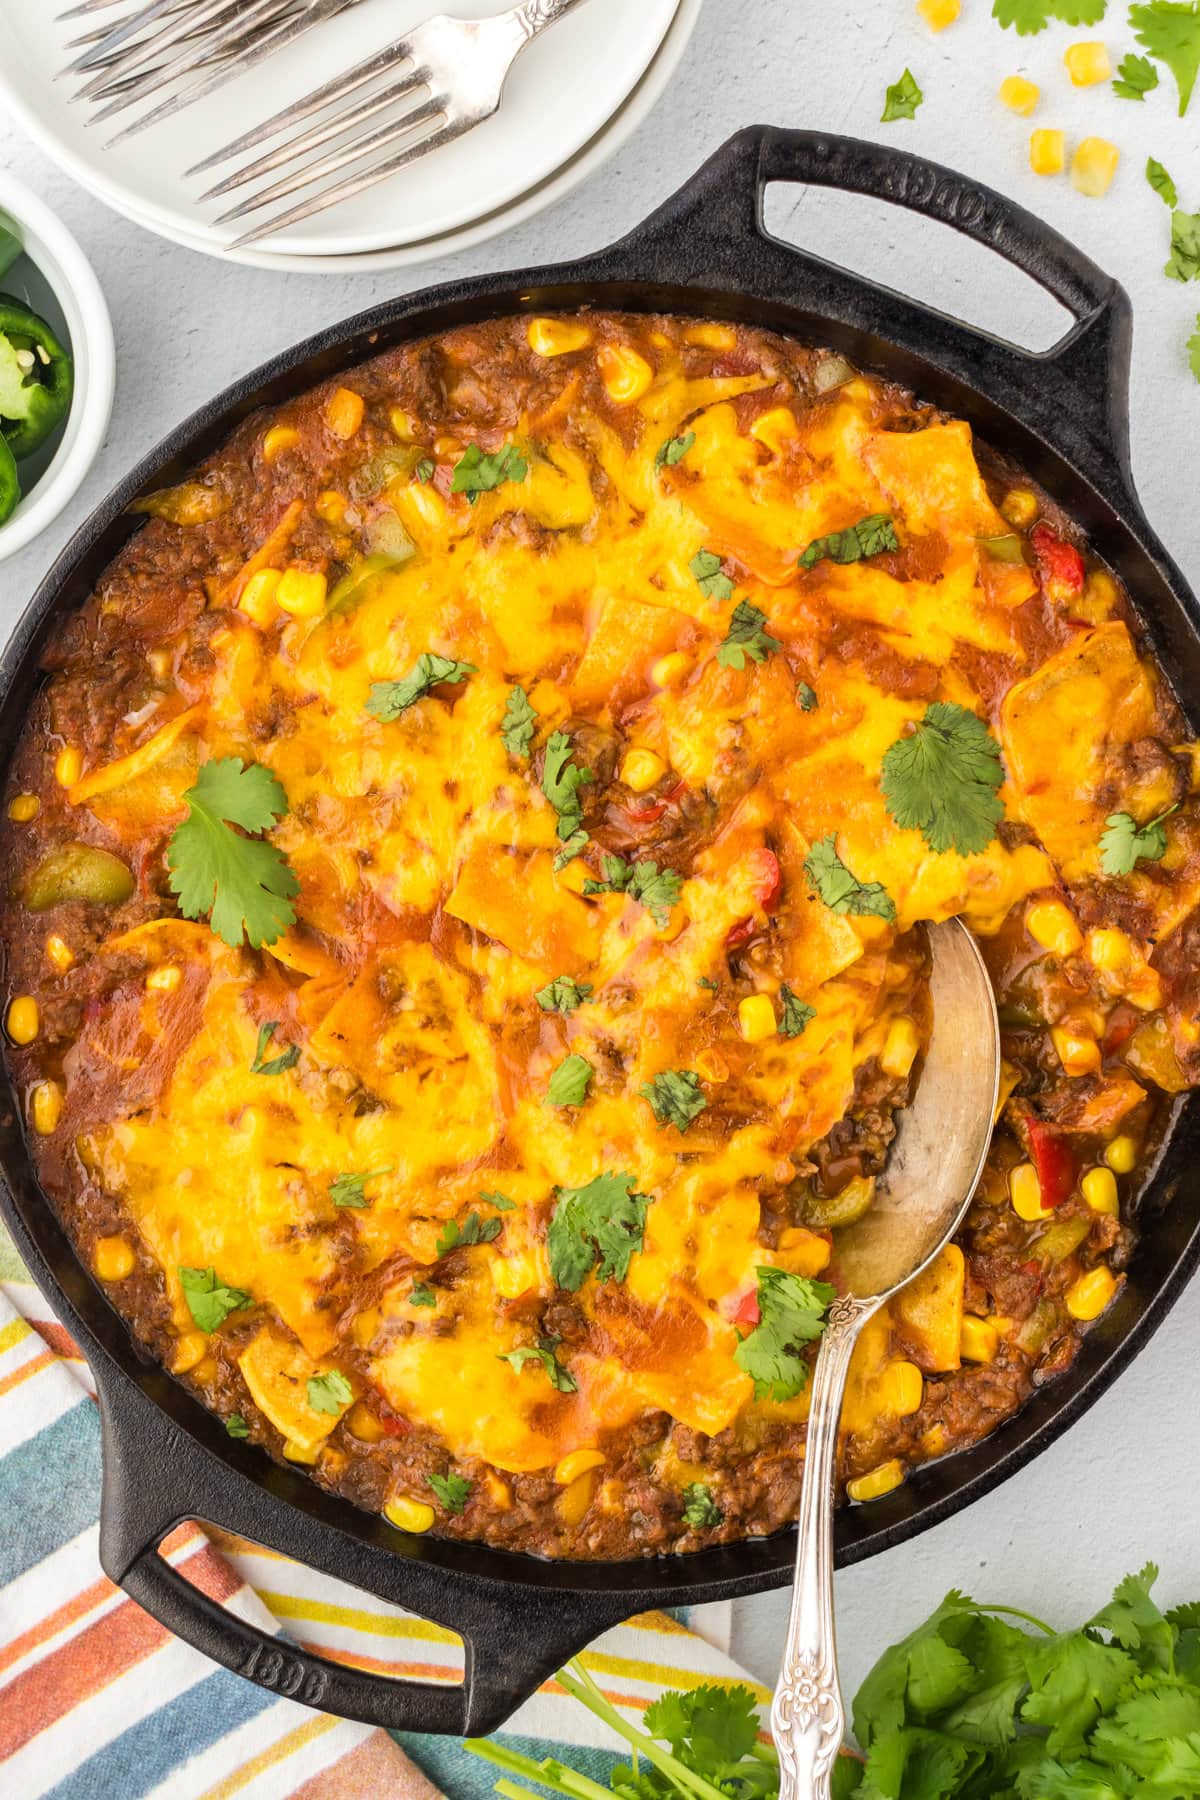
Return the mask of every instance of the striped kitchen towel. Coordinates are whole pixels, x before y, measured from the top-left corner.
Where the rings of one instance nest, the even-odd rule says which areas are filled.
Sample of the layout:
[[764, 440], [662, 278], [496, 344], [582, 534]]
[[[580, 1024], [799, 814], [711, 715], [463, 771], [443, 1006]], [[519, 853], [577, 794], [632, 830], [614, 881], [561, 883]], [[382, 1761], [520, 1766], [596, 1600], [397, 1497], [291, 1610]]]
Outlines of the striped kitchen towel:
[[[21, 1266], [0, 1227], [0, 1791], [31, 1800], [324, 1800], [479, 1800], [492, 1793], [495, 1773], [451, 1739], [389, 1734], [317, 1712], [258, 1688], [174, 1639], [103, 1576], [96, 1557], [100, 1435], [87, 1367]], [[165, 1541], [162, 1551], [188, 1578], [243, 1616], [332, 1658], [393, 1674], [454, 1681], [462, 1677], [462, 1644], [452, 1633], [235, 1537], [187, 1524]], [[661, 1687], [745, 1679], [714, 1639], [728, 1632], [728, 1609], [704, 1607], [686, 1626], [662, 1614], [645, 1615], [606, 1634], [585, 1654], [585, 1664], [614, 1702], [641, 1710]], [[620, 1742], [550, 1681], [508, 1724], [497, 1740], [534, 1757], [556, 1753], [603, 1780]]]

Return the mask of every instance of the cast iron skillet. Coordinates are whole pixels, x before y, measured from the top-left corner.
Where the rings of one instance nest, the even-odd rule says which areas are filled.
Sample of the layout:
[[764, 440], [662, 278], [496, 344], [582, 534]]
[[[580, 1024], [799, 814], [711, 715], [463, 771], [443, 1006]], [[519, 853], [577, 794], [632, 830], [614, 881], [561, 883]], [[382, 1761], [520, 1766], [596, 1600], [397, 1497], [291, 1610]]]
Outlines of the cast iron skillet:
[[[386, 347], [491, 316], [585, 305], [703, 315], [764, 325], [837, 350], [964, 418], [1041, 480], [1090, 532], [1097, 550], [1128, 583], [1184, 699], [1200, 696], [1200, 629], [1196, 600], [1140, 510], [1129, 469], [1126, 403], [1131, 314], [1124, 290], [1060, 236], [1000, 195], [913, 156], [822, 134], [755, 127], [735, 135], [675, 197], [619, 244], [572, 264], [468, 280], [387, 303], [292, 350], [244, 378], [185, 422], [124, 481], [78, 533], [39, 589], [0, 661], [0, 742], [14, 741], [39, 679], [39, 653], [57, 622], [83, 602], [106, 564], [139, 523], [125, 510], [136, 495], [180, 478], [254, 408], [277, 404]], [[3, 1213], [38, 1284], [85, 1351], [100, 1390], [104, 1459], [100, 1554], [106, 1572], [177, 1635], [266, 1688], [338, 1714], [405, 1730], [477, 1735], [493, 1731], [562, 1661], [605, 1628], [644, 1608], [748, 1595], [789, 1581], [795, 1545], [791, 1531], [687, 1556], [611, 1564], [561, 1563], [425, 1537], [407, 1537], [227, 1436], [221, 1424], [143, 1355], [80, 1262], [35, 1181], [10, 1089], [0, 1127]], [[949, 1516], [1026, 1463], [1083, 1412], [1150, 1337], [1200, 1260], [1200, 1178], [1187, 1170], [1200, 1140], [1195, 1103], [1178, 1105], [1141, 1201], [1144, 1231], [1120, 1300], [1089, 1335], [1073, 1368], [975, 1449], [917, 1471], [898, 1492], [839, 1516], [839, 1560], [859, 1561]], [[1033, 276], [1073, 314], [1075, 324], [1049, 353], [1029, 354], [770, 238], [762, 228], [763, 189], [772, 181], [809, 182], [883, 197], [963, 231]], [[199, 1593], [156, 1553], [161, 1537], [184, 1517], [222, 1525], [462, 1633], [467, 1645], [464, 1686], [398, 1681], [338, 1666], [265, 1635]]]

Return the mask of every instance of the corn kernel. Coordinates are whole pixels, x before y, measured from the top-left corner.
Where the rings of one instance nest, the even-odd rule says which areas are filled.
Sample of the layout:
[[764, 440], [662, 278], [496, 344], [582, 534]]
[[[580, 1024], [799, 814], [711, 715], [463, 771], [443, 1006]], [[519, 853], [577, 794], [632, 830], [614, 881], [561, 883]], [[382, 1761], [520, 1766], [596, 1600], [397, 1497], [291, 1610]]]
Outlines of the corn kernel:
[[1065, 905], [1057, 900], [1036, 902], [1026, 914], [1025, 925], [1030, 934], [1038, 944], [1060, 956], [1070, 956], [1080, 950], [1083, 940], [1077, 923]]
[[276, 595], [281, 581], [280, 571], [266, 567], [252, 574], [246, 582], [238, 602], [239, 608], [258, 625], [264, 627], [270, 623], [277, 611]]
[[1081, 1322], [1089, 1322], [1097, 1318], [1110, 1303], [1117, 1289], [1117, 1280], [1106, 1267], [1098, 1267], [1079, 1277], [1065, 1292], [1065, 1304], [1072, 1317]]
[[755, 994], [744, 998], [739, 1002], [738, 1009], [739, 1022], [743, 1038], [752, 1043], [763, 1041], [777, 1034], [778, 1030], [774, 1006], [770, 997], [764, 994]]
[[597, 1478], [595, 1471], [588, 1471], [564, 1488], [558, 1503], [559, 1514], [567, 1525], [578, 1525], [586, 1514], [596, 1492]]
[[770, 449], [776, 455], [780, 454], [789, 440], [795, 439], [798, 434], [798, 424], [794, 414], [788, 407], [778, 406], [763, 413], [750, 425], [750, 435]]
[[9, 1006], [6, 1021], [7, 1034], [13, 1043], [24, 1046], [32, 1043], [37, 1037], [40, 1026], [40, 1014], [37, 1000], [31, 995], [19, 995], [12, 1000]]
[[721, 351], [728, 351], [734, 348], [737, 342], [736, 333], [731, 326], [715, 322], [703, 322], [692, 326], [684, 334], [685, 341], [690, 345]]
[[1131, 960], [1132, 948], [1128, 935], [1117, 927], [1090, 931], [1087, 941], [1087, 955], [1094, 967], [1112, 973], [1120, 973], [1128, 967]]
[[283, 1454], [286, 1459], [297, 1464], [312, 1465], [316, 1463], [321, 1448], [320, 1444], [312, 1444], [304, 1443], [293, 1440], [285, 1440], [283, 1447]]
[[1065, 135], [1063, 131], [1054, 129], [1039, 129], [1031, 132], [1029, 153], [1031, 170], [1036, 174], [1046, 176], [1061, 173], [1065, 165]]
[[109, 1236], [98, 1239], [93, 1248], [93, 1269], [99, 1279], [107, 1283], [122, 1281], [132, 1273], [136, 1265], [136, 1257], [132, 1246], [126, 1238], [119, 1236]]
[[1031, 490], [1018, 488], [1009, 491], [1000, 504], [1000, 511], [1008, 522], [1019, 528], [1024, 528], [1032, 524], [1037, 517], [1040, 509], [1036, 495]]
[[156, 992], [172, 992], [180, 986], [182, 979], [182, 971], [178, 965], [166, 964], [155, 968], [147, 975], [145, 984], [148, 990]]
[[1107, 1167], [1093, 1167], [1082, 1177], [1081, 1190], [1086, 1203], [1093, 1211], [1115, 1217], [1119, 1216], [1119, 1199], [1115, 1174]]
[[408, 441], [413, 438], [415, 426], [412, 416], [398, 406], [389, 410], [389, 421], [396, 436], [403, 441]]
[[555, 318], [537, 317], [530, 319], [527, 328], [527, 340], [531, 351], [545, 359], [582, 350], [592, 341], [592, 330], [578, 322]]
[[502, 1479], [496, 1471], [489, 1469], [484, 1472], [483, 1480], [491, 1506], [497, 1510], [506, 1511], [511, 1509], [513, 1496], [511, 1488], [507, 1482]]
[[278, 425], [268, 430], [263, 440], [262, 449], [263, 460], [268, 463], [273, 463], [281, 454], [297, 445], [300, 441], [300, 433], [295, 427]]
[[692, 662], [683, 652], [672, 652], [658, 659], [652, 666], [651, 677], [655, 685], [661, 688], [669, 688], [679, 685], [686, 676]]
[[345, 1416], [345, 1424], [347, 1429], [358, 1441], [366, 1443], [376, 1443], [382, 1440], [386, 1434], [379, 1416], [363, 1401], [359, 1400], [354, 1403]]
[[1109, 1168], [1117, 1174], [1126, 1174], [1132, 1172], [1137, 1159], [1137, 1144], [1132, 1136], [1122, 1134], [1113, 1138], [1104, 1152], [1104, 1159]]
[[570, 1453], [560, 1460], [554, 1471], [554, 1479], [559, 1485], [568, 1486], [580, 1476], [603, 1465], [605, 1461], [605, 1454], [597, 1449], [580, 1449]]
[[1163, 983], [1158, 971], [1144, 964], [1125, 980], [1124, 997], [1133, 1005], [1146, 1013], [1160, 1010], [1163, 1003]]
[[862, 1476], [847, 1483], [847, 1494], [851, 1500], [861, 1503], [881, 1497], [894, 1490], [902, 1484], [905, 1478], [905, 1467], [899, 1459], [891, 1459]]
[[891, 1022], [879, 1061], [884, 1072], [895, 1079], [902, 1079], [909, 1074], [919, 1049], [919, 1037], [913, 1020], [902, 1017]]
[[53, 1133], [61, 1119], [64, 1103], [64, 1093], [60, 1084], [54, 1081], [47, 1080], [35, 1084], [30, 1097], [30, 1115], [34, 1130], [40, 1135], [47, 1136]]
[[75, 960], [74, 953], [64, 939], [58, 934], [52, 933], [45, 939], [45, 952], [47, 960], [57, 972], [64, 973], [71, 968]]
[[177, 1340], [172, 1361], [172, 1371], [177, 1374], [187, 1373], [193, 1370], [201, 1363], [208, 1353], [208, 1341], [204, 1333], [196, 1331], [185, 1334]]
[[648, 389], [653, 378], [653, 369], [638, 353], [627, 346], [609, 344], [603, 346], [598, 353], [598, 363], [605, 388], [610, 398], [618, 404], [629, 404], [639, 399]]
[[332, 527], [337, 527], [341, 525], [345, 517], [347, 509], [347, 499], [335, 489], [321, 491], [314, 504], [314, 511], [323, 522]]
[[536, 1287], [538, 1283], [538, 1270], [530, 1257], [519, 1253], [492, 1257], [487, 1267], [495, 1292], [503, 1298], [514, 1299]]
[[645, 749], [634, 748], [627, 752], [620, 767], [620, 781], [635, 793], [646, 793], [666, 774], [667, 765], [655, 752]]
[[1111, 64], [1105, 44], [1099, 41], [1084, 41], [1068, 46], [1064, 54], [1064, 64], [1073, 85], [1077, 87], [1086, 87], [1108, 80], [1111, 75]]
[[828, 1265], [832, 1256], [832, 1245], [828, 1239], [804, 1227], [788, 1227], [780, 1233], [778, 1244], [779, 1253], [784, 1258], [790, 1271], [808, 1278], [818, 1276]]
[[1053, 1209], [1044, 1207], [1042, 1203], [1040, 1184], [1036, 1169], [1032, 1163], [1026, 1162], [1018, 1165], [1011, 1170], [1009, 1177], [1010, 1200], [1014, 1210], [1021, 1219], [1027, 1222], [1036, 1222], [1050, 1217]]
[[926, 23], [935, 33], [939, 33], [957, 20], [961, 12], [961, 0], [917, 0], [916, 10]]
[[55, 761], [54, 772], [56, 781], [62, 788], [71, 788], [80, 778], [83, 767], [83, 752], [76, 746], [68, 745], [59, 752]]
[[290, 615], [301, 618], [316, 618], [324, 611], [327, 597], [327, 577], [322, 573], [289, 567], [280, 578], [275, 597], [278, 605]]
[[10, 802], [7, 810], [9, 819], [18, 823], [26, 823], [32, 821], [37, 815], [40, 809], [40, 801], [37, 795], [30, 793], [23, 793], [15, 796]]
[[1021, 1079], [1021, 1071], [1012, 1063], [1002, 1058], [996, 1104], [993, 1116], [993, 1124], [997, 1123], [1008, 1101], [1016, 1089]]
[[919, 1443], [923, 1455], [931, 1460], [945, 1454], [948, 1443], [948, 1436], [945, 1426], [939, 1422], [932, 1426], [922, 1434]]
[[894, 1417], [909, 1416], [919, 1411], [923, 1397], [924, 1386], [922, 1372], [914, 1363], [906, 1360], [898, 1360], [891, 1363], [884, 1371], [880, 1383], [884, 1412]]
[[353, 390], [340, 386], [334, 392], [326, 404], [326, 421], [331, 431], [342, 440], [348, 440], [356, 434], [362, 425], [365, 411], [365, 403], [362, 396]]
[[1099, 622], [1110, 615], [1118, 600], [1118, 590], [1115, 582], [1106, 570], [1091, 570], [1085, 579], [1084, 601], [1088, 609], [1088, 617]]
[[998, 91], [1002, 104], [1015, 113], [1022, 116], [1029, 116], [1039, 102], [1041, 90], [1038, 85], [1019, 75], [1012, 75], [1003, 80]]
[[370, 1307], [356, 1314], [351, 1327], [351, 1334], [356, 1344], [361, 1348], [369, 1347], [379, 1332], [381, 1321], [380, 1310], [376, 1307]]
[[1100, 1068], [1102, 1060], [1100, 1048], [1095, 1039], [1075, 1033], [1064, 1028], [1054, 1027], [1051, 1032], [1051, 1038], [1065, 1073], [1074, 1076], [1097, 1072]]
[[1087, 197], [1101, 197], [1106, 194], [1116, 174], [1120, 153], [1116, 146], [1099, 137], [1090, 137], [1083, 140], [1076, 149], [1071, 164], [1071, 181], [1076, 190]]
[[999, 1346], [999, 1333], [993, 1321], [967, 1313], [962, 1320], [960, 1343], [960, 1352], [963, 1360], [978, 1363], [989, 1363], [994, 1360]]
[[399, 1530], [411, 1533], [423, 1533], [429, 1530], [435, 1522], [436, 1514], [433, 1506], [409, 1496], [402, 1495], [395, 1497], [387, 1503], [383, 1510], [388, 1521]]

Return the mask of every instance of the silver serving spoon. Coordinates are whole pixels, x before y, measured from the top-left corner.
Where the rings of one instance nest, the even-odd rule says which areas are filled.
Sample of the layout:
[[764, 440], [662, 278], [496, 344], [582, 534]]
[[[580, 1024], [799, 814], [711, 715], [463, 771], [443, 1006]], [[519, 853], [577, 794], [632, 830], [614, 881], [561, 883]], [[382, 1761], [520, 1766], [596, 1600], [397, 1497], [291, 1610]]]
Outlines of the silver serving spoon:
[[780, 1761], [780, 1800], [829, 1800], [831, 1770], [845, 1734], [845, 1708], [838, 1679], [832, 1585], [834, 1487], [839, 1421], [850, 1360], [862, 1326], [890, 1297], [926, 1268], [958, 1228], [983, 1169], [997, 1101], [1000, 1063], [999, 1031], [993, 993], [979, 950], [964, 926], [954, 920], [929, 928], [933, 1028], [916, 1095], [904, 1113], [872, 1208], [861, 1220], [836, 1235], [839, 1294], [831, 1309], [815, 1363], [798, 1524], [797, 1560], [785, 1652], [771, 1712], [771, 1728]]

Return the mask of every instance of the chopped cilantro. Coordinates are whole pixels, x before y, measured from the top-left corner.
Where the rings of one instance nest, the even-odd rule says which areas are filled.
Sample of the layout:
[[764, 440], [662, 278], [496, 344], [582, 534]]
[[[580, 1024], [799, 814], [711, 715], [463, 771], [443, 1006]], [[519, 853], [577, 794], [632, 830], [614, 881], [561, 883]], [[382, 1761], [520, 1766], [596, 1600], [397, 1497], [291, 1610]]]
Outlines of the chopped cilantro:
[[466, 1248], [493, 1241], [502, 1231], [502, 1222], [498, 1219], [482, 1220], [475, 1211], [471, 1210], [461, 1225], [455, 1220], [446, 1221], [436, 1244], [436, 1253], [439, 1258], [458, 1248]]
[[697, 978], [697, 985], [701, 988], [717, 994], [720, 990], [720, 985], [718, 981], [712, 978], [704, 976]]
[[1179, 94], [1178, 116], [1182, 117], [1186, 112], [1200, 68], [1200, 0], [1150, 0], [1150, 4], [1135, 4], [1130, 7], [1129, 21], [1139, 42], [1150, 54], [1169, 68], [1176, 81]]
[[771, 653], [781, 647], [780, 642], [762, 629], [767, 623], [766, 614], [745, 600], [734, 609], [726, 635], [716, 652], [718, 662], [724, 666], [744, 670], [747, 655], [756, 663], [763, 663]]
[[885, 94], [885, 105], [881, 117], [881, 123], [915, 119], [915, 112], [925, 99], [923, 93], [909, 69], [905, 68], [899, 80], [887, 87]]
[[538, 1005], [544, 1011], [569, 1015], [590, 998], [593, 992], [592, 984], [582, 983], [569, 976], [557, 976], [535, 994]]
[[801, 1035], [816, 1014], [816, 1009], [811, 1005], [799, 999], [785, 982], [780, 989], [781, 1012], [780, 1019], [780, 1032], [786, 1037], [791, 1038]]
[[345, 1207], [359, 1209], [366, 1208], [369, 1204], [364, 1192], [366, 1182], [380, 1176], [392, 1172], [392, 1164], [368, 1171], [339, 1173], [330, 1185], [328, 1191], [335, 1207]]
[[1104, 16], [1108, 0], [994, 0], [993, 16], [1003, 28], [1013, 26], [1020, 35], [1033, 35], [1045, 29], [1052, 19], [1073, 26], [1097, 24]]
[[710, 550], [702, 548], [690, 559], [689, 568], [704, 596], [721, 602], [728, 601], [734, 593], [734, 582], [723, 572], [722, 559]]
[[900, 828], [917, 829], [935, 853], [954, 849], [964, 856], [980, 852], [993, 840], [1004, 809], [996, 791], [1005, 779], [998, 745], [981, 718], [956, 703], [936, 702], [929, 705], [920, 723], [893, 743], [883, 758], [881, 787], [888, 810]]
[[808, 1380], [808, 1364], [800, 1349], [821, 1336], [827, 1310], [837, 1293], [833, 1286], [768, 1265], [760, 1265], [757, 1272], [759, 1322], [738, 1344], [734, 1357], [741, 1368], [753, 1378], [756, 1399], [790, 1400], [802, 1391]]
[[675, 1125], [681, 1134], [686, 1132], [694, 1121], [707, 1106], [707, 1101], [702, 1091], [700, 1077], [691, 1070], [667, 1070], [661, 1072], [638, 1091], [647, 1100], [659, 1125]]
[[339, 1415], [353, 1400], [353, 1392], [349, 1382], [340, 1371], [332, 1370], [308, 1379], [306, 1388], [308, 1403], [313, 1410], [327, 1415]]
[[592, 1066], [582, 1055], [572, 1054], [565, 1058], [552, 1072], [547, 1091], [547, 1104], [558, 1108], [583, 1104], [594, 1071]]
[[561, 871], [585, 849], [590, 840], [588, 832], [580, 826], [566, 840], [553, 858], [552, 867], [555, 872]]
[[215, 1332], [232, 1312], [249, 1307], [254, 1303], [250, 1293], [225, 1284], [219, 1280], [213, 1267], [199, 1268], [180, 1266], [178, 1272], [186, 1303], [197, 1328], [207, 1333]]
[[1100, 842], [1102, 871], [1106, 876], [1119, 877], [1131, 873], [1139, 861], [1157, 862], [1161, 860], [1167, 849], [1166, 819], [1178, 809], [1173, 806], [1140, 827], [1131, 815], [1123, 811], [1109, 815]]
[[472, 1489], [472, 1481], [453, 1472], [444, 1475], [434, 1474], [427, 1475], [427, 1483], [446, 1512], [456, 1516], [462, 1514]]
[[250, 1430], [249, 1425], [241, 1413], [236, 1411], [229, 1414], [225, 1422], [225, 1428], [229, 1437], [238, 1440], [249, 1438]]
[[655, 861], [645, 859], [633, 864], [614, 854], [605, 854], [602, 860], [604, 880], [586, 879], [583, 889], [585, 895], [624, 892], [644, 906], [661, 929], [669, 923], [670, 909], [679, 898], [683, 878], [671, 868], [659, 870]]
[[1149, 59], [1130, 53], [1124, 57], [1112, 82], [1114, 95], [1134, 101], [1143, 101], [1147, 93], [1159, 85], [1159, 74]]
[[683, 1492], [685, 1522], [695, 1530], [714, 1528], [723, 1522], [724, 1514], [714, 1501], [710, 1488], [705, 1484], [696, 1482], [685, 1485]]
[[439, 684], [458, 684], [477, 671], [476, 665], [443, 657], [439, 653], [421, 653], [410, 673], [401, 679], [372, 683], [368, 696], [367, 709], [375, 718], [392, 723]]
[[1146, 181], [1163, 200], [1166, 205], [1173, 210], [1178, 206], [1178, 195], [1176, 185], [1170, 174], [1160, 162], [1152, 157], [1147, 160], [1145, 171]]
[[501, 725], [501, 736], [506, 748], [515, 756], [528, 757], [536, 729], [537, 715], [529, 700], [524, 688], [520, 684], [512, 686]]
[[1172, 213], [1171, 230], [1171, 253], [1163, 271], [1169, 278], [1184, 282], [1200, 277], [1200, 212], [1189, 214], [1176, 208]]
[[294, 1044], [278, 1056], [265, 1061], [267, 1048], [279, 1027], [279, 1021], [271, 1021], [263, 1024], [259, 1029], [254, 1056], [250, 1068], [250, 1072], [267, 1076], [276, 1076], [289, 1070], [299, 1062], [300, 1048]]
[[522, 1346], [510, 1352], [501, 1354], [499, 1359], [509, 1363], [518, 1374], [530, 1361], [538, 1362], [557, 1391], [570, 1394], [577, 1391], [577, 1383], [567, 1368], [558, 1361], [554, 1353], [561, 1339], [553, 1337], [541, 1337], [536, 1345]]
[[856, 524], [813, 540], [799, 556], [798, 566], [809, 571], [824, 559], [839, 564], [850, 564], [886, 551], [899, 550], [899, 543], [890, 517], [885, 514], [868, 515]]
[[297, 919], [291, 902], [301, 886], [281, 850], [250, 834], [269, 831], [289, 809], [282, 785], [268, 768], [233, 757], [209, 760], [201, 766], [195, 784], [182, 795], [189, 814], [170, 836], [167, 852], [170, 887], [178, 898], [182, 914], [192, 920], [208, 914], [211, 927], [230, 947], [241, 946], [244, 937], [255, 949], [275, 942]]
[[482, 1202], [492, 1205], [497, 1211], [505, 1213], [516, 1211], [516, 1202], [499, 1190], [487, 1191], [481, 1190], [478, 1197]]
[[547, 741], [542, 778], [542, 791], [558, 815], [557, 836], [566, 846], [573, 842], [582, 828], [582, 804], [579, 790], [593, 781], [592, 772], [574, 763], [571, 737], [565, 732], [556, 729]]
[[510, 444], [493, 453], [485, 453], [476, 445], [469, 445], [453, 470], [451, 493], [465, 493], [472, 506], [480, 493], [490, 491], [508, 481], [519, 483], [524, 482], [528, 469], [526, 458], [516, 446]]
[[690, 430], [684, 434], [670, 438], [661, 445], [655, 457], [655, 468], [672, 467], [679, 463], [696, 441], [696, 433]]
[[547, 1238], [551, 1275], [557, 1286], [576, 1292], [594, 1267], [599, 1282], [625, 1280], [633, 1253], [642, 1247], [646, 1213], [652, 1197], [635, 1192], [633, 1175], [605, 1172], [579, 1188], [558, 1188]]
[[419, 1283], [413, 1285], [408, 1294], [408, 1304], [415, 1307], [425, 1309], [435, 1309], [437, 1305], [437, 1296], [435, 1290], [427, 1284]]
[[894, 903], [884, 887], [878, 882], [861, 883], [849, 870], [837, 854], [835, 834], [831, 833], [812, 846], [804, 866], [809, 879], [824, 903], [837, 913], [877, 916], [891, 922], [895, 920], [896, 911]]
[[802, 711], [809, 712], [816, 709], [819, 703], [816, 691], [810, 684], [801, 680], [797, 685], [795, 697]]
[[436, 465], [430, 457], [424, 457], [416, 464], [414, 472], [416, 480], [421, 484], [428, 484], [434, 477]]

